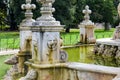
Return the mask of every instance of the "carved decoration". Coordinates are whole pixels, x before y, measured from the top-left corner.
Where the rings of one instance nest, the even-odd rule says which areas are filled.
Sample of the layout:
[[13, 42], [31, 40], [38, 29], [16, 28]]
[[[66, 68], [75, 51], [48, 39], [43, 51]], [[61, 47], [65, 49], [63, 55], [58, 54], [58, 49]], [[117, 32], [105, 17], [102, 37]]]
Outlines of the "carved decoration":
[[38, 45], [37, 47], [38, 41], [34, 40], [33, 41], [33, 52], [34, 50], [33, 56], [32, 56], [34, 61], [37, 61], [38, 51]]
[[89, 21], [90, 17], [89, 14], [93, 13], [92, 12], [89, 8], [89, 6], [87, 4], [85, 7], [85, 11], [84, 9], [83, 12], [85, 15], [84, 17], [85, 21]]
[[98, 50], [98, 54], [97, 52], [98, 56], [99, 54], [103, 54], [104, 50], [104, 46], [105, 45], [101, 44]]
[[42, 16], [36, 19], [39, 21], [55, 21], [55, 19], [52, 14], [52, 12], [56, 11], [54, 10], [56, 9], [52, 8], [52, 2], [53, 4], [55, 0], [36, 0], [41, 3], [42, 3], [41, 12]]
[[50, 36], [49, 38], [48, 36], [47, 46], [49, 50], [55, 50], [57, 48], [57, 44], [58, 42], [56, 37], [52, 36]]
[[4, 61], [4, 63], [11, 65], [14, 65], [18, 63], [18, 56], [17, 55], [13, 55], [12, 57]]
[[59, 53], [60, 57], [60, 62], [66, 62], [68, 59], [68, 55], [65, 51], [61, 50], [60, 51], [60, 55]]
[[27, 18], [22, 21], [25, 22], [33, 21], [32, 16], [33, 18], [33, 12], [32, 14], [31, 10], [36, 8], [37, 7], [33, 4], [31, 4], [31, 0], [26, 0], [26, 4], [22, 4], [21, 8], [24, 10], [26, 9], [25, 16]]
[[97, 53], [98, 53], [99, 48], [100, 44], [95, 44], [93, 52], [96, 54]]
[[26, 76], [19, 79], [20, 80], [36, 80], [37, 76], [37, 72], [33, 69], [31, 70], [29, 70]]

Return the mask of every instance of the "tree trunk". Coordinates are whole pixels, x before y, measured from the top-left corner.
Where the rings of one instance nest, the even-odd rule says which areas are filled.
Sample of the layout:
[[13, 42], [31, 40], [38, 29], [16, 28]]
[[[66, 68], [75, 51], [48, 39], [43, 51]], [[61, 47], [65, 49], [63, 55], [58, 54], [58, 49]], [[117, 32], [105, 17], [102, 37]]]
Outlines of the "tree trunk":
[[70, 31], [70, 27], [67, 27], [65, 31], [67, 33], [71, 32]]
[[110, 30], [110, 23], [105, 23], [105, 27], [104, 30]]

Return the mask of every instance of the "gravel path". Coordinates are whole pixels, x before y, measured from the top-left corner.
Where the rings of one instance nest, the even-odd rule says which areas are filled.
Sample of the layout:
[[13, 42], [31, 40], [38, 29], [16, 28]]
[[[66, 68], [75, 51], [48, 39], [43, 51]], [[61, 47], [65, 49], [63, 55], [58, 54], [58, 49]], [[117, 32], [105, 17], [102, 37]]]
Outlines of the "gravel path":
[[0, 51], [0, 55], [6, 55], [13, 54], [17, 54], [19, 50], [20, 49], [16, 49], [14, 50], [10, 50], [4, 51]]

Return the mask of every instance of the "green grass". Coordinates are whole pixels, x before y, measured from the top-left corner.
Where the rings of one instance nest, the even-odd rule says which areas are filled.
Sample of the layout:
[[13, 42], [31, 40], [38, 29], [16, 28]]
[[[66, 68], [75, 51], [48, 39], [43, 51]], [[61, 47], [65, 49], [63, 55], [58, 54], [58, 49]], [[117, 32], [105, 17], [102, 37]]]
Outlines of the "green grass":
[[4, 61], [10, 57], [12, 55], [7, 55], [5, 56], [0, 56], [0, 80], [3, 80], [4, 75], [8, 72], [6, 71], [12, 66], [4, 64]]
[[[19, 37], [19, 32], [0, 32], [0, 49], [11, 49], [9, 48], [14, 49], [20, 48], [19, 47], [20, 40]], [[79, 33], [79, 29], [70, 29], [70, 33], [65, 33], [63, 30], [61, 33], [61, 37], [62, 37], [64, 41], [64, 45], [66, 46], [67, 45], [72, 45], [77, 43], [78, 41], [79, 43], [80, 38]], [[95, 35], [96, 39], [103, 38], [107, 38], [112, 37], [114, 29], [113, 27], [112, 29], [108, 31], [104, 31], [103, 29], [99, 29], [95, 30]]]
[[15, 38], [19, 36], [19, 32], [0, 32], [0, 38]]
[[[79, 30], [80, 29], [72, 29], [71, 28], [70, 33], [61, 32], [61, 35], [64, 41], [64, 45], [72, 45], [77, 43], [78, 41], [79, 43], [80, 37], [79, 33], [80, 35]], [[95, 30], [95, 35], [93, 35], [97, 38], [96, 39], [104, 38], [108, 38], [112, 37], [113, 33], [115, 29], [113, 28], [110, 30], [106, 31], [102, 29], [99, 29]]]
[[19, 41], [20, 43], [19, 36], [19, 32], [0, 32], [0, 49], [18, 49], [19, 47]]

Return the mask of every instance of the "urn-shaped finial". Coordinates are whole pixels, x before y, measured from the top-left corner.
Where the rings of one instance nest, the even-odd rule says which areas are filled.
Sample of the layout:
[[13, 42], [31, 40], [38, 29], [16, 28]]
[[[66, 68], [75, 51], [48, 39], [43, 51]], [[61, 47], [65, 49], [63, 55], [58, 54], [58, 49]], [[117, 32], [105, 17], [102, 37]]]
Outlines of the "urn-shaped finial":
[[31, 4], [31, 0], [26, 0], [26, 4], [22, 4], [21, 8], [24, 10], [26, 10], [25, 15], [26, 19], [32, 19], [33, 15], [33, 14], [31, 10], [36, 8], [37, 7], [33, 4]]
[[52, 4], [56, 1], [54, 0], [37, 0], [38, 2], [42, 4], [42, 6], [40, 10], [41, 10], [40, 13], [42, 14], [41, 17], [37, 18], [37, 21], [55, 21], [55, 19], [52, 14], [53, 11], [54, 13], [55, 9], [56, 8], [52, 8]]
[[90, 18], [89, 14], [93, 13], [92, 12], [89, 8], [89, 7], [90, 6], [86, 5], [84, 10], [83, 11], [84, 15], [85, 14], [84, 18], [87, 22]]

